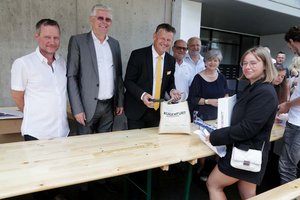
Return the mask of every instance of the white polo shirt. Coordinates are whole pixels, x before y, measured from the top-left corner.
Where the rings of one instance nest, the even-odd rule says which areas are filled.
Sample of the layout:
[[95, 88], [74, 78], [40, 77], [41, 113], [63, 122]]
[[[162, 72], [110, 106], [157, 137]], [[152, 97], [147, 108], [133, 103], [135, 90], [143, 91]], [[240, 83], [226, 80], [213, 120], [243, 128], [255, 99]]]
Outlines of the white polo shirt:
[[66, 73], [66, 63], [64, 59], [56, 53], [55, 60], [52, 64], [53, 69], [47, 64], [47, 60], [40, 52], [38, 46], [36, 51], [15, 60], [12, 66], [11, 73], [11, 89], [18, 91], [25, 91], [24, 98], [24, 107], [23, 120], [21, 129], [22, 135], [26, 134], [34, 137], [38, 139], [49, 139], [68, 136], [69, 128], [67, 118], [66, 104], [67, 102], [67, 93], [66, 86], [67, 82]]
[[184, 61], [179, 65], [176, 61], [175, 67], [175, 71], [174, 76], [176, 89], [182, 92], [182, 99], [186, 100], [188, 97], [189, 92], [189, 88], [192, 82], [195, 75], [193, 67], [189, 64]]
[[204, 58], [200, 55], [200, 58], [197, 63], [194, 62], [188, 53], [187, 53], [184, 59], [184, 61], [192, 66], [194, 70], [194, 75], [195, 75], [200, 72], [204, 70], [205, 68]]

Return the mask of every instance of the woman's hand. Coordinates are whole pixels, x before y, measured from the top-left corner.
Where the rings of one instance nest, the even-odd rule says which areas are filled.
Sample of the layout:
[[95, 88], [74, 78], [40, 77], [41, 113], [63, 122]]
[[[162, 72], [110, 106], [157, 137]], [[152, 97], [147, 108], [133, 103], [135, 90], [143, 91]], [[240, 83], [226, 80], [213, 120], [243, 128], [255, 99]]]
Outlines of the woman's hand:
[[207, 99], [207, 103], [205, 104], [210, 105], [211, 105], [215, 107], [218, 107], [218, 99]]

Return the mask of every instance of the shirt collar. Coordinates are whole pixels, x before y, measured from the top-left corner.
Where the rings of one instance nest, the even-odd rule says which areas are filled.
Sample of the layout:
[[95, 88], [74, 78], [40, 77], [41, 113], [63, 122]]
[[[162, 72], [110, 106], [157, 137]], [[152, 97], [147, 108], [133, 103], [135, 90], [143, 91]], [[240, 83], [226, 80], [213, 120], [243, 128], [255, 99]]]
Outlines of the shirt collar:
[[101, 42], [96, 36], [93, 31], [91, 31], [92, 33], [92, 37], [95, 42], [99, 42], [100, 44], [104, 44], [106, 41], [107, 43], [107, 41], [109, 38], [107, 34], [103, 42], [104, 43], [101, 43]]
[[[41, 62], [45, 62], [48, 63], [48, 62], [47, 58], [42, 55], [39, 49], [39, 45], [36, 49], [36, 51], [35, 51], [37, 55]], [[55, 60], [58, 60], [60, 57], [60, 55], [56, 52], [54, 56]]]
[[183, 67], [187, 64], [186, 63], [183, 58], [183, 61], [180, 65], [176, 60], [176, 65], [179, 67]]
[[[154, 58], [157, 58], [159, 55], [156, 51], [153, 45], [152, 46], [152, 54]], [[164, 59], [165, 53], [164, 52], [161, 56], [163, 60]]]

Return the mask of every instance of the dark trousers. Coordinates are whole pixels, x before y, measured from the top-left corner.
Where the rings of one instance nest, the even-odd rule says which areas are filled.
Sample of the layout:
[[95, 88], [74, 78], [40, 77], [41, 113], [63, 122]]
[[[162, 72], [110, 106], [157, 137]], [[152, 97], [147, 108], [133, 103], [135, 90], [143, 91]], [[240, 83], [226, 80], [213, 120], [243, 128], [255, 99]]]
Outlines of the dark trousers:
[[139, 129], [143, 128], [156, 127], [159, 125], [160, 117], [160, 110], [159, 108], [156, 112], [154, 109], [149, 108], [148, 107], [146, 111], [140, 119], [136, 120], [130, 119], [128, 117], [128, 129]]
[[25, 134], [24, 137], [24, 141], [27, 141], [38, 140], [38, 139], [30, 135]]
[[93, 117], [91, 121], [87, 122], [85, 126], [81, 125], [82, 124], [77, 123], [77, 134], [80, 135], [95, 133], [107, 132], [111, 132], [112, 130], [114, 116], [113, 115], [113, 98], [106, 100], [98, 100], [95, 112]]

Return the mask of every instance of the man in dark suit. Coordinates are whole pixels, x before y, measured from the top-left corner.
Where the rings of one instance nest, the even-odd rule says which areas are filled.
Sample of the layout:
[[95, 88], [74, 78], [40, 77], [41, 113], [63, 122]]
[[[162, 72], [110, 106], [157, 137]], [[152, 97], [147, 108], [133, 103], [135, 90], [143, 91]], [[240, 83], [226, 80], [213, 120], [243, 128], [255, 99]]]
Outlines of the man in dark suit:
[[112, 130], [113, 119], [114, 113], [120, 116], [123, 112], [123, 101], [124, 97], [123, 92], [122, 68], [120, 47], [118, 41], [107, 35], [112, 23], [112, 11], [109, 7], [99, 4], [93, 7], [89, 19], [92, 30], [88, 33], [72, 36], [69, 41], [67, 65], [68, 91], [71, 108], [78, 125], [78, 134], [86, 134], [96, 132], [106, 132]]
[[166, 51], [171, 47], [175, 30], [171, 25], [167, 24], [158, 25], [154, 34], [153, 35], [153, 45], [143, 48], [135, 50], [131, 53], [128, 64], [124, 83], [126, 88], [125, 99], [125, 113], [128, 119], [128, 128], [131, 129], [158, 126], [160, 118], [159, 105], [158, 101], [164, 98], [165, 92], [168, 92], [173, 99], [178, 100], [180, 99], [181, 95], [179, 91], [175, 90], [174, 79], [175, 63], [175, 59], [169, 54]]

